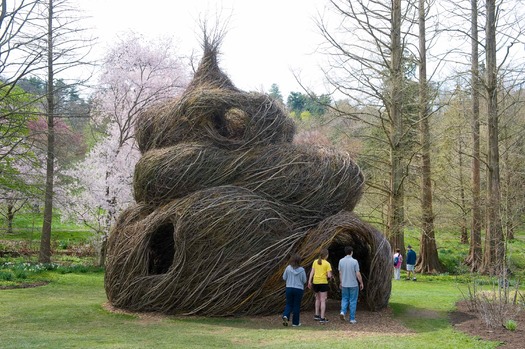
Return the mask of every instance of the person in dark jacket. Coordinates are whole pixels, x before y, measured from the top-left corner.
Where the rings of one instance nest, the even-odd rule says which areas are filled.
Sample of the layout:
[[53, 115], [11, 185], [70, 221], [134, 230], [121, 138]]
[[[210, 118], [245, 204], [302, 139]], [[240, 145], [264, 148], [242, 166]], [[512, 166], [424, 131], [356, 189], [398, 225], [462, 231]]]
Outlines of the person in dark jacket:
[[293, 314], [292, 323], [292, 327], [301, 326], [300, 319], [300, 307], [304, 292], [304, 286], [307, 280], [304, 268], [300, 266], [301, 258], [298, 254], [294, 254], [291, 259], [283, 274], [283, 278], [286, 282], [286, 305], [282, 317], [283, 325], [288, 327], [288, 323], [291, 313]]
[[412, 249], [411, 245], [408, 245], [407, 248], [406, 262], [407, 276], [407, 280], [411, 280], [411, 276], [413, 278], [412, 280], [416, 281], [415, 270], [415, 266], [417, 258], [416, 252]]

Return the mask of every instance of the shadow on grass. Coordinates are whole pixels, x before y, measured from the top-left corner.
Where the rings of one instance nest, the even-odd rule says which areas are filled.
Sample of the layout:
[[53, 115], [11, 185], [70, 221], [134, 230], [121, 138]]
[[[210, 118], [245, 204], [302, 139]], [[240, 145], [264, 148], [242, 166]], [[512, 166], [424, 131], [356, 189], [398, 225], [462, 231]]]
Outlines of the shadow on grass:
[[438, 311], [409, 305], [400, 303], [389, 303], [397, 319], [399, 319], [407, 327], [417, 332], [429, 332], [442, 330], [450, 327], [449, 314], [447, 311]]

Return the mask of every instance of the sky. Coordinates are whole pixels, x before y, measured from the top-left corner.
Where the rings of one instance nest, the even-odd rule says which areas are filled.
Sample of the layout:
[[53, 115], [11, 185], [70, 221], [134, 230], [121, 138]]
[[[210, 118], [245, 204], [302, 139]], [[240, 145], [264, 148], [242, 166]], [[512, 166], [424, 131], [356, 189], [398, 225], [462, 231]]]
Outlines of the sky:
[[90, 27], [94, 27], [98, 42], [95, 52], [101, 54], [118, 39], [119, 35], [131, 30], [149, 37], [172, 36], [179, 47], [182, 55], [188, 56], [193, 52], [200, 57], [200, 33], [199, 20], [205, 17], [210, 24], [214, 24], [217, 17], [222, 21], [227, 21], [227, 33], [223, 41], [220, 51], [219, 63], [221, 68], [232, 80], [238, 88], [248, 91], [268, 92], [273, 83], [277, 84], [285, 100], [290, 92], [304, 92], [294, 76], [299, 76], [302, 84], [317, 94], [325, 93], [320, 65], [324, 57], [315, 51], [322, 39], [315, 25], [314, 20], [322, 10], [326, 1], [318, 0], [153, 0], [146, 1], [136, 0], [85, 0], [79, 2], [85, 14], [91, 17]]

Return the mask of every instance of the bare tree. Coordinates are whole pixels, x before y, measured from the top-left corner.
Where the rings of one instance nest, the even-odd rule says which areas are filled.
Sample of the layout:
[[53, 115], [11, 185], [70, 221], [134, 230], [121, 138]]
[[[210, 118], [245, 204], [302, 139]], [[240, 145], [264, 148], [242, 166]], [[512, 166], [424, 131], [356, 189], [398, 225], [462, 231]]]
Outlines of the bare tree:
[[416, 265], [416, 271], [423, 273], [438, 273], [443, 271], [443, 267], [439, 261], [435, 239], [434, 224], [434, 216], [432, 204], [431, 160], [430, 157], [430, 141], [429, 118], [431, 113], [429, 106], [430, 104], [427, 77], [426, 21], [427, 13], [425, 5], [425, 0], [419, 0], [418, 16], [419, 32], [419, 117], [421, 152], [421, 191], [422, 199], [421, 203], [422, 215], [422, 229], [420, 247], [420, 251]]
[[[76, 12], [68, 0], [48, 0], [42, 9], [46, 11], [42, 13], [42, 18], [45, 19], [46, 25], [40, 28], [47, 33], [47, 39], [44, 46], [47, 59], [47, 82], [46, 99], [47, 133], [46, 181], [44, 203], [44, 215], [40, 247], [39, 262], [49, 264], [51, 256], [51, 232], [53, 213], [53, 203], [55, 168], [55, 112], [57, 88], [56, 81], [56, 75], [86, 64], [85, 59], [93, 41], [84, 35], [86, 29], [79, 26], [83, 18], [79, 16], [73, 16]], [[34, 52], [39, 52], [42, 46], [37, 42]], [[60, 87], [65, 87], [62, 83]]]
[[0, 162], [4, 163], [8, 157], [23, 156], [28, 148], [26, 143], [27, 139], [27, 120], [33, 116], [30, 112], [35, 111], [34, 104], [34, 98], [32, 99], [20, 89], [16, 88], [16, 83], [37, 69], [43, 55], [37, 53], [29, 55], [27, 47], [37, 40], [41, 39], [43, 35], [36, 35], [32, 36], [28, 34], [34, 27], [37, 16], [37, 0], [12, 2], [8, 4], [7, 0], [2, 0], [0, 12]]
[[45, 34], [39, 33], [34, 31], [38, 15], [38, 8], [39, 0], [24, 0], [8, 3], [7, 0], [1, 0], [0, 21], [0, 88], [4, 89], [6, 86], [13, 88], [18, 81], [41, 67], [37, 64], [43, 59], [42, 54], [37, 54], [29, 48], [33, 43], [45, 37]]
[[471, 167], [472, 175], [472, 217], [470, 241], [469, 255], [466, 262], [470, 267], [472, 271], [477, 271], [481, 265], [482, 250], [481, 247], [481, 225], [482, 221], [480, 203], [481, 194], [480, 167], [480, 109], [479, 105], [480, 91], [479, 63], [478, 20], [478, 4], [477, 0], [471, 0], [471, 94], [472, 106], [471, 117], [472, 139], [472, 163]]
[[499, 104], [501, 115], [500, 139], [502, 162], [501, 162], [502, 186], [502, 223], [504, 231], [504, 237], [507, 241], [513, 240], [516, 229], [521, 226], [523, 214], [525, 213], [525, 206], [522, 199], [523, 195], [523, 184], [525, 180], [522, 169], [524, 165], [523, 161], [525, 138], [525, 126], [522, 121], [525, 110], [525, 102], [523, 98], [523, 88], [513, 88], [511, 83], [511, 88], [502, 86], [500, 88], [500, 95], [502, 103]]
[[390, 95], [391, 104], [390, 109], [392, 144], [391, 150], [390, 199], [388, 213], [388, 225], [389, 239], [393, 248], [400, 248], [404, 249], [404, 182], [405, 172], [403, 163], [405, 155], [403, 151], [402, 142], [404, 127], [401, 110], [403, 83], [403, 69], [402, 65], [403, 49], [401, 45], [401, 0], [392, 0], [392, 6], [391, 51], [390, 70], [391, 74]]
[[46, 167], [46, 180], [44, 206], [44, 215], [39, 256], [39, 262], [44, 263], [49, 263], [51, 255], [51, 234], [53, 207], [54, 170], [55, 153], [54, 148], [55, 144], [54, 121], [54, 71], [53, 40], [54, 28], [53, 24], [54, 14], [53, 0], [49, 0], [48, 13], [47, 52], [47, 93], [46, 97], [47, 103], [47, 127], [48, 127]]
[[[501, 73], [497, 61], [498, 44], [496, 40], [496, 28], [503, 25], [498, 23], [499, 17], [501, 10], [496, 4], [496, 0], [486, 0], [486, 22], [485, 26], [486, 36], [485, 40], [486, 42], [485, 52], [486, 58], [486, 72], [485, 91], [487, 99], [488, 156], [487, 157], [488, 176], [487, 189], [487, 225], [485, 237], [485, 249], [483, 256], [481, 271], [490, 274], [497, 274], [504, 272], [505, 262], [505, 243], [503, 235], [503, 229], [500, 209], [501, 199], [500, 159], [499, 144], [499, 116], [498, 93], [498, 77]], [[510, 45], [506, 47], [507, 53], [517, 40], [511, 37]], [[514, 23], [514, 25], [519, 25], [519, 23]]]
[[[500, 139], [499, 120], [504, 114], [498, 99], [504, 96], [501, 90], [511, 90], [522, 83], [523, 64], [522, 54], [516, 56], [516, 44], [523, 45], [523, 13], [520, 9], [521, 1], [484, 1], [484, 11], [477, 0], [447, 2], [449, 11], [462, 22], [457, 25], [451, 25], [448, 30], [459, 34], [458, 37], [470, 39], [471, 49], [468, 55], [471, 98], [471, 116], [472, 198], [472, 223], [469, 255], [466, 259], [472, 270], [493, 273], [504, 256], [504, 247], [497, 247], [503, 244], [501, 208], [500, 149]], [[483, 146], [483, 127], [481, 102], [486, 103], [487, 136], [486, 151]], [[486, 229], [485, 247], [492, 251], [482, 251], [481, 230], [484, 225]], [[487, 185], [484, 189], [481, 185], [482, 177], [486, 168]], [[480, 19], [484, 19], [484, 32], [479, 30]], [[464, 55], [459, 45], [455, 51]], [[487, 199], [484, 206], [482, 198], [483, 192]], [[469, 23], [468, 31], [463, 23]], [[452, 61], [459, 66], [459, 60]], [[481, 217], [484, 210], [486, 217]], [[460, 71], [459, 77], [464, 73]]]
[[388, 153], [388, 158], [376, 158], [369, 168], [381, 168], [378, 172], [389, 173], [389, 179], [383, 182], [379, 176], [376, 182], [368, 181], [368, 185], [381, 192], [386, 196], [387, 207], [386, 230], [392, 247], [404, 249], [404, 234], [405, 214], [404, 210], [405, 192], [404, 187], [408, 172], [408, 165], [414, 154], [406, 150], [412, 135], [411, 130], [417, 121], [411, 125], [406, 106], [412, 103], [406, 78], [405, 55], [409, 51], [408, 46], [410, 29], [414, 24], [414, 8], [410, 2], [404, 4], [399, 0], [390, 2], [372, 1], [352, 1], [330, 0], [331, 8], [341, 20], [336, 27], [331, 27], [329, 20], [322, 16], [317, 23], [319, 29], [325, 39], [330, 60], [329, 67], [325, 71], [325, 76], [335, 91], [342, 94], [348, 99], [334, 106], [334, 111], [343, 117], [359, 121], [372, 128], [367, 137]]

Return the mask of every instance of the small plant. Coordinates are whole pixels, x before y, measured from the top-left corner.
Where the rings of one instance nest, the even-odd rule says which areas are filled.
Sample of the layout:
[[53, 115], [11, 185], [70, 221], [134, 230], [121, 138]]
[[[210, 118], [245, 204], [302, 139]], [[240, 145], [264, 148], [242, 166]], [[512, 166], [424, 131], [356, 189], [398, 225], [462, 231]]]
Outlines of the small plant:
[[21, 280], [27, 279], [28, 277], [27, 272], [23, 270], [16, 270], [15, 273], [15, 278]]
[[68, 249], [70, 244], [69, 241], [70, 240], [59, 240], [58, 243], [58, 248], [62, 250], [64, 250]]
[[517, 327], [517, 323], [513, 320], [507, 320], [504, 325], [505, 328], [510, 331], [515, 331]]
[[14, 278], [13, 274], [11, 272], [7, 271], [0, 271], [0, 280], [5, 281], [12, 281]]

